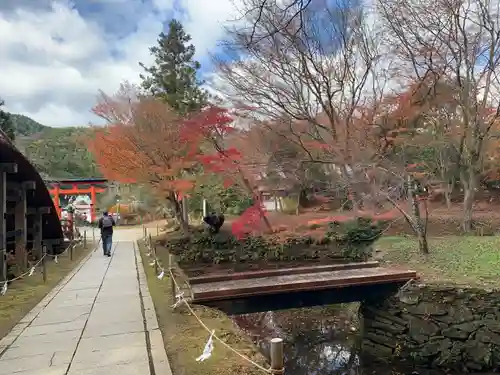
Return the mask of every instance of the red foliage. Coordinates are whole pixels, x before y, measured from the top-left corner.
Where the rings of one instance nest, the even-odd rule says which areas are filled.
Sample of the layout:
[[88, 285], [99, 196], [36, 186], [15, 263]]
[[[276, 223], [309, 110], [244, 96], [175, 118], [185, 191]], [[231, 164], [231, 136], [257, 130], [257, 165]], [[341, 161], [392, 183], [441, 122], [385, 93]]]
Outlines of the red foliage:
[[234, 184], [241, 183], [252, 197], [255, 203], [252, 207], [244, 212], [233, 227], [233, 232], [239, 236], [240, 232], [250, 228], [255, 228], [259, 222], [259, 226], [262, 222], [270, 232], [272, 230], [271, 225], [267, 219], [265, 210], [260, 201], [260, 194], [250, 182], [251, 175], [244, 164], [242, 163], [243, 157], [242, 153], [234, 147], [226, 147], [228, 137], [238, 131], [234, 126], [233, 118], [229, 114], [227, 109], [211, 106], [200, 113], [195, 115], [186, 122], [186, 133], [183, 137], [200, 140], [205, 145], [199, 149], [209, 149], [204, 151], [199, 155], [197, 160], [203, 165], [205, 172], [221, 174], [224, 178], [224, 186], [228, 187]]
[[205, 173], [223, 175], [225, 188], [237, 183], [242, 183], [254, 197], [255, 205], [244, 213], [233, 225], [235, 234], [239, 235], [249, 229], [254, 230], [262, 220], [268, 225], [258, 192], [254, 192], [242, 162], [242, 154], [234, 147], [224, 147], [227, 136], [237, 131], [233, 125], [233, 120], [226, 109], [214, 106], [210, 106], [202, 111], [186, 118], [180, 118], [163, 103], [153, 98], [136, 99], [130, 89], [125, 88], [113, 98], [103, 95], [93, 111], [109, 123], [106, 127], [96, 129], [93, 137], [89, 141], [89, 148], [94, 155], [103, 173], [107, 178], [122, 182], [147, 184], [153, 186], [165, 197], [173, 201], [180, 199], [193, 189], [196, 182], [191, 170], [192, 166], [201, 165]]
[[180, 118], [160, 101], [150, 98], [140, 100], [134, 99], [131, 92], [127, 91], [119, 94], [114, 97], [103, 95], [94, 109], [95, 113], [107, 121], [108, 125], [103, 128], [96, 128], [92, 138], [88, 142], [89, 149], [93, 153], [104, 176], [110, 179], [126, 183], [131, 182], [147, 184], [152, 186], [163, 196], [173, 200], [175, 196], [180, 193], [184, 194], [193, 188], [194, 182], [187, 172], [196, 162], [194, 150], [197, 144], [180, 136], [185, 133], [184, 124]]
[[236, 238], [241, 239], [252, 233], [260, 232], [264, 229], [262, 223], [262, 215], [266, 215], [266, 212], [263, 207], [260, 201], [256, 201], [254, 205], [245, 210], [240, 217], [233, 221], [231, 230], [233, 234]]

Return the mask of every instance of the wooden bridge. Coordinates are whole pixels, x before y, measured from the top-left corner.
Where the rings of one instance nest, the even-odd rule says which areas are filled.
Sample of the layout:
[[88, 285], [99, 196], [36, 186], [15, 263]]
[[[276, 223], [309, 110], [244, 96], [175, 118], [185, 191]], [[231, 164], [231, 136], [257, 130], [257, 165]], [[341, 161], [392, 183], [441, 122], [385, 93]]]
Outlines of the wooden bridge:
[[190, 277], [188, 281], [192, 302], [219, 309], [230, 315], [270, 311], [351, 302], [383, 297], [395, 292], [408, 281], [417, 277], [415, 271], [380, 266], [377, 261], [372, 262], [339, 264], [270, 270], [233, 273], [195, 277]]

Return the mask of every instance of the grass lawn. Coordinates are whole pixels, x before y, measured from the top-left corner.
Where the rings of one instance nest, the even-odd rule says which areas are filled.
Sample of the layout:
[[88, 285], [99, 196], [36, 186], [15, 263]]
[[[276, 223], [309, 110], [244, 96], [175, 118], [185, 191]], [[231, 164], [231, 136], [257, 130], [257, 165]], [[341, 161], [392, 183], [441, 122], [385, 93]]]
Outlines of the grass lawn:
[[58, 264], [51, 260], [47, 262], [47, 280], [44, 284], [41, 266], [39, 266], [31, 277], [27, 276], [24, 278], [10, 283], [6, 295], [0, 297], [0, 338], [4, 337], [20, 320], [50, 292], [75, 266], [79, 264], [83, 257], [91, 251], [93, 245], [89, 244], [85, 250], [78, 246], [74, 251], [73, 258], [71, 262], [68, 252], [58, 258]]
[[[209, 334], [188, 311], [185, 307], [180, 307], [174, 310], [171, 306], [174, 302], [168, 277], [159, 281], [154, 272], [154, 267], [148, 265], [152, 260], [147, 257], [144, 245], [140, 244], [141, 255], [147, 277], [149, 289], [154, 303], [159, 324], [163, 337], [165, 347], [174, 375], [253, 375], [262, 374], [260, 371], [215, 341], [212, 356], [204, 362], [196, 362], [196, 358], [201, 355]], [[238, 350], [259, 364], [264, 364], [265, 360], [251, 342], [238, 329], [226, 315], [216, 310], [193, 305], [195, 311], [208, 327], [215, 330], [216, 334], [233, 348]], [[163, 265], [167, 264], [168, 255], [166, 249], [159, 246], [156, 252]]]
[[377, 256], [384, 263], [404, 266], [416, 270], [425, 281], [446, 281], [469, 285], [497, 287], [500, 280], [500, 237], [488, 236], [481, 237], [465, 236], [451, 236], [435, 238], [429, 238], [430, 246], [430, 254], [426, 256], [419, 253], [417, 243], [414, 238], [401, 236], [393, 237], [382, 237], [376, 244], [376, 249], [380, 251]]

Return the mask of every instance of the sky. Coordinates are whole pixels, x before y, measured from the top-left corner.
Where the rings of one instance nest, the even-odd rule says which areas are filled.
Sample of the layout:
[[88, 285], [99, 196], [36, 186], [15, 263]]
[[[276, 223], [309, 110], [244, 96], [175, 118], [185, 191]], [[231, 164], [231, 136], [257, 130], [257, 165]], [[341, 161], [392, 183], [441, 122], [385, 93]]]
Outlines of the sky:
[[148, 65], [152, 60], [148, 48], [156, 44], [158, 35], [172, 18], [176, 18], [182, 22], [197, 50], [196, 58], [202, 63], [202, 76], [212, 71], [210, 53], [216, 53], [218, 43], [224, 36], [224, 26], [237, 17], [238, 0], [21, 0], [0, 0], [0, 98], [6, 101], [6, 108], [9, 112], [24, 114], [45, 125], [57, 127], [68, 126], [84, 126], [90, 123], [99, 123], [99, 119], [89, 111], [95, 103], [99, 89], [111, 95], [124, 80], [137, 84], [142, 70], [138, 63], [142, 62]]

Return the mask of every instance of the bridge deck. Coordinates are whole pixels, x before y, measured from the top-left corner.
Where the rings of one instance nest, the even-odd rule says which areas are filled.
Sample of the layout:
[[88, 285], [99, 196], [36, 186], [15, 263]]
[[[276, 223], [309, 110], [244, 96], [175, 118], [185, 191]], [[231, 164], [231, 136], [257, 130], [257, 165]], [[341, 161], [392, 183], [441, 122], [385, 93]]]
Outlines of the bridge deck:
[[353, 263], [345, 265], [337, 265], [309, 267], [303, 267], [296, 269], [249, 272], [245, 272], [246, 276], [243, 279], [241, 274], [202, 277], [190, 279], [190, 285], [193, 302], [202, 304], [206, 302], [236, 299], [286, 293], [331, 290], [355, 286], [366, 286], [380, 284], [388, 284], [405, 282], [418, 276], [415, 271], [385, 267], [380, 267], [377, 262], [367, 262], [365, 263]]

